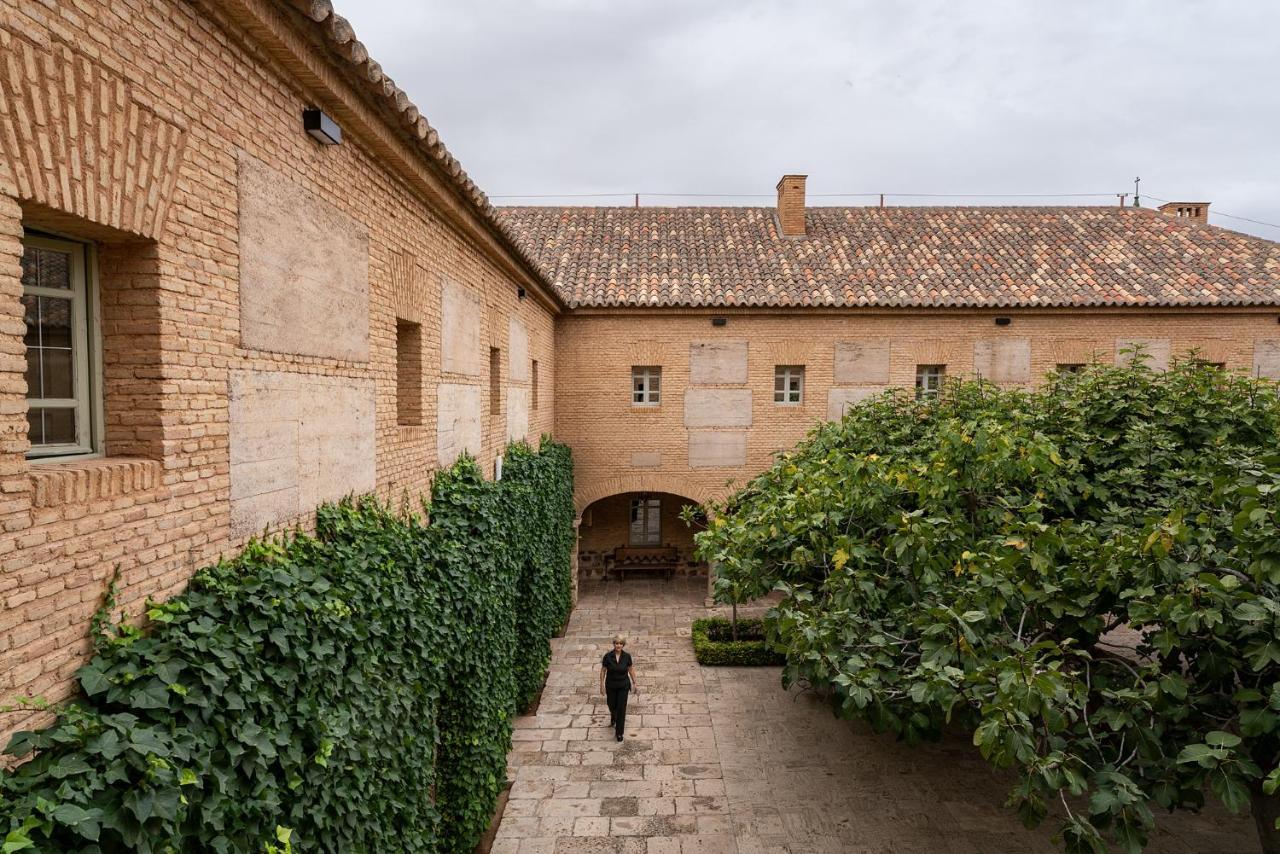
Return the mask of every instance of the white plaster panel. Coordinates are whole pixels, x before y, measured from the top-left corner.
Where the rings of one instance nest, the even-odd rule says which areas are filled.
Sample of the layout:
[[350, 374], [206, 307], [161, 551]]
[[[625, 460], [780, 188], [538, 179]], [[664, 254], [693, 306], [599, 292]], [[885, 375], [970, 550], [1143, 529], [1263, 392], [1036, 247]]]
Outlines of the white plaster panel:
[[1029, 382], [1031, 377], [1031, 344], [1028, 338], [988, 338], [975, 341], [973, 361], [975, 373], [984, 379], [997, 383], [1022, 383]]
[[696, 428], [703, 427], [750, 427], [752, 422], [752, 391], [747, 389], [698, 388], [692, 387], [686, 390], [684, 396], [684, 423], [686, 427]]
[[257, 160], [242, 154], [239, 161], [240, 332], [243, 346], [253, 349], [367, 362], [370, 350], [368, 259], [368, 232], [361, 224]]
[[509, 373], [510, 379], [515, 382], [528, 382], [530, 378], [529, 338], [527, 328], [521, 320], [512, 316], [509, 320], [508, 349]]
[[530, 389], [523, 387], [508, 387], [506, 391], [506, 417], [507, 437], [509, 441], [519, 441], [527, 438], [529, 427]]
[[890, 360], [890, 346], [887, 340], [837, 342], [835, 346], [834, 367], [834, 383], [841, 385], [863, 385], [877, 383], [887, 384], [889, 380]]
[[828, 401], [827, 420], [834, 421], [841, 419], [849, 406], [884, 392], [885, 388], [881, 386], [865, 386], [861, 387], [839, 387], [830, 389], [828, 393]]
[[1254, 346], [1253, 373], [1256, 377], [1271, 379], [1280, 379], [1280, 339], [1256, 339]]
[[441, 372], [480, 377], [487, 363], [487, 351], [481, 345], [481, 329], [482, 309], [480, 299], [463, 285], [450, 279], [444, 279], [441, 291]]
[[482, 447], [482, 388], [475, 385], [440, 383], [438, 389], [437, 445], [438, 463], [441, 467], [450, 465], [465, 452], [478, 456]]
[[690, 374], [689, 381], [691, 385], [746, 384], [748, 375], [748, 342], [744, 340], [716, 342], [691, 342], [690, 347]]
[[298, 374], [278, 371], [231, 371], [230, 386], [231, 525], [233, 536], [244, 536], [312, 511], [320, 504], [350, 494], [368, 492], [376, 487], [375, 438], [375, 392], [373, 380]]
[[747, 432], [742, 431], [705, 430], [689, 432], [688, 453], [688, 463], [690, 468], [731, 468], [744, 466], [746, 462]]
[[1166, 371], [1170, 363], [1171, 349], [1170, 339], [1164, 338], [1117, 338], [1115, 346], [1115, 361], [1117, 365], [1130, 365], [1133, 361], [1135, 353], [1125, 353], [1121, 351], [1140, 345], [1144, 348], [1143, 355], [1144, 363], [1154, 371]]
[[661, 452], [633, 452], [631, 456], [631, 466], [635, 468], [657, 468], [661, 467]]

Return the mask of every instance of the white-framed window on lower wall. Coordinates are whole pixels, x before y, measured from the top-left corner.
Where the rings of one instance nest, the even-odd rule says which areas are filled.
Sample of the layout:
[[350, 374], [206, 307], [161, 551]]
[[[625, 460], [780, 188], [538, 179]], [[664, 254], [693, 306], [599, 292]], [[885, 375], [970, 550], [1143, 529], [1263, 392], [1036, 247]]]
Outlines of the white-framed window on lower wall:
[[632, 366], [632, 404], [639, 406], [656, 406], [660, 403], [661, 395], [661, 366]]
[[777, 365], [775, 368], [774, 403], [795, 405], [803, 402], [804, 379], [805, 369], [803, 365]]
[[938, 364], [917, 365], [916, 376], [916, 398], [935, 395], [941, 390], [945, 376], [946, 366]]
[[659, 498], [643, 496], [631, 499], [630, 508], [629, 544], [633, 546], [648, 546], [661, 545], [661, 503]]
[[29, 458], [47, 459], [96, 453], [100, 448], [101, 384], [97, 371], [96, 291], [93, 286], [92, 251], [86, 244], [57, 238], [31, 235], [24, 238], [21, 269], [25, 332]]

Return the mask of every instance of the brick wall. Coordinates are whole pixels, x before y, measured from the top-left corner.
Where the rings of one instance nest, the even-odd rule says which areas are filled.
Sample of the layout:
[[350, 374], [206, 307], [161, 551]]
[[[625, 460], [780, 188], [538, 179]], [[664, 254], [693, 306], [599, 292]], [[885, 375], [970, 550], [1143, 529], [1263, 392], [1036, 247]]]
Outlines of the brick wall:
[[[1162, 361], [1196, 347], [1203, 358], [1251, 375], [1278, 376], [1280, 331], [1275, 311], [1023, 311], [1002, 313], [1012, 322], [997, 327], [994, 312], [750, 311], [635, 311], [577, 310], [557, 323], [556, 436], [575, 450], [576, 501], [580, 511], [603, 497], [631, 491], [671, 492], [699, 501], [722, 497], [770, 464], [774, 454], [799, 442], [814, 424], [840, 411], [841, 404], [895, 386], [914, 387], [917, 364], [942, 364], [949, 375], [969, 375], [977, 368], [987, 377], [1010, 387], [1036, 380], [1059, 364], [1122, 360], [1128, 342], [1141, 342], [1154, 360]], [[662, 400], [656, 408], [631, 405], [630, 372], [633, 364], [662, 366]], [[774, 403], [775, 365], [805, 366], [804, 397], [798, 406]], [[713, 315], [728, 318], [724, 327], [711, 326]]]
[[[122, 572], [122, 603], [135, 615], [146, 597], [164, 598], [182, 589], [194, 570], [233, 550], [256, 531], [310, 523], [315, 501], [369, 486], [386, 498], [417, 503], [439, 461], [438, 389], [454, 381], [475, 387], [478, 428], [468, 446], [488, 473], [509, 435], [550, 433], [554, 398], [545, 392], [526, 408], [532, 372], [510, 360], [537, 360], [543, 390], [555, 384], [554, 302], [451, 183], [449, 169], [429, 163], [317, 44], [313, 25], [286, 4], [249, 0], [193, 4], [151, 0], [83, 4], [0, 2], [0, 341], [0, 702], [25, 692], [62, 700], [86, 652], [88, 621], [115, 566]], [[20, 238], [34, 230], [90, 242], [96, 277], [104, 456], [52, 463], [28, 461]], [[477, 349], [500, 352], [501, 400], [491, 408], [487, 376], [452, 377], [442, 372], [442, 289], [446, 280], [469, 294], [477, 316]], [[342, 146], [320, 146], [302, 131], [301, 110], [318, 104], [335, 115], [345, 131]], [[412, 326], [420, 359], [397, 372], [397, 331]], [[33, 721], [12, 713], [0, 721], [0, 736]], [[267, 307], [242, 315], [241, 304], [251, 297]], [[345, 432], [368, 425], [367, 443]], [[513, 318], [523, 333], [512, 346]]]

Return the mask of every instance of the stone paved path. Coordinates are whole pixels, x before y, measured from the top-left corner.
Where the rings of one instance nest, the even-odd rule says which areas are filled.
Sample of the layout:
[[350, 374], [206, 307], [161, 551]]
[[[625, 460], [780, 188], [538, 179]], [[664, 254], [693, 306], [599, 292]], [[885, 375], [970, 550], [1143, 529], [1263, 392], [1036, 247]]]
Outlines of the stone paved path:
[[[537, 714], [518, 719], [508, 769], [513, 786], [492, 854], [762, 854], [766, 852], [864, 854], [979, 854], [1059, 852], [1050, 838], [1052, 821], [1029, 832], [1002, 806], [1010, 778], [994, 773], [965, 740], [912, 748], [875, 734], [862, 724], [838, 721], [820, 699], [780, 689], [779, 668], [701, 668], [693, 658], [689, 635], [690, 621], [704, 615], [705, 579], [631, 580], [584, 584], [566, 636], [556, 641], [549, 679]], [[1149, 851], [1167, 854], [1229, 854], [1259, 851], [1251, 821], [1213, 810], [1199, 816], [1163, 816]], [[626, 741], [615, 743], [598, 685], [598, 663], [615, 631], [626, 634], [639, 672], [640, 693], [630, 700]]]

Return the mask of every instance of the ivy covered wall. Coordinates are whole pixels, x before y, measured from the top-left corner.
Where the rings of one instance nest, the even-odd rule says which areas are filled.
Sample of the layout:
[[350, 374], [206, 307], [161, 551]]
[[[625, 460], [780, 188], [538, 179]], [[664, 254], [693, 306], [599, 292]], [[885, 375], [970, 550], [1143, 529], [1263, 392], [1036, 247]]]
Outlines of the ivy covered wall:
[[513, 716], [537, 693], [549, 663], [549, 640], [569, 617], [573, 536], [572, 464], [568, 448], [545, 440], [539, 450], [511, 445], [502, 482], [484, 481], [475, 462], [465, 459], [435, 478], [428, 516], [405, 516], [369, 499], [320, 508], [316, 533], [251, 544], [237, 557], [200, 572], [186, 594], [152, 608], [149, 630], [98, 623], [97, 656], [79, 673], [84, 695], [45, 730], [15, 735], [7, 753], [30, 760], [0, 777], [0, 833], [8, 833], [3, 850], [120, 851], [261, 851], [286, 840], [296, 850], [469, 852], [487, 825], [504, 778]]

